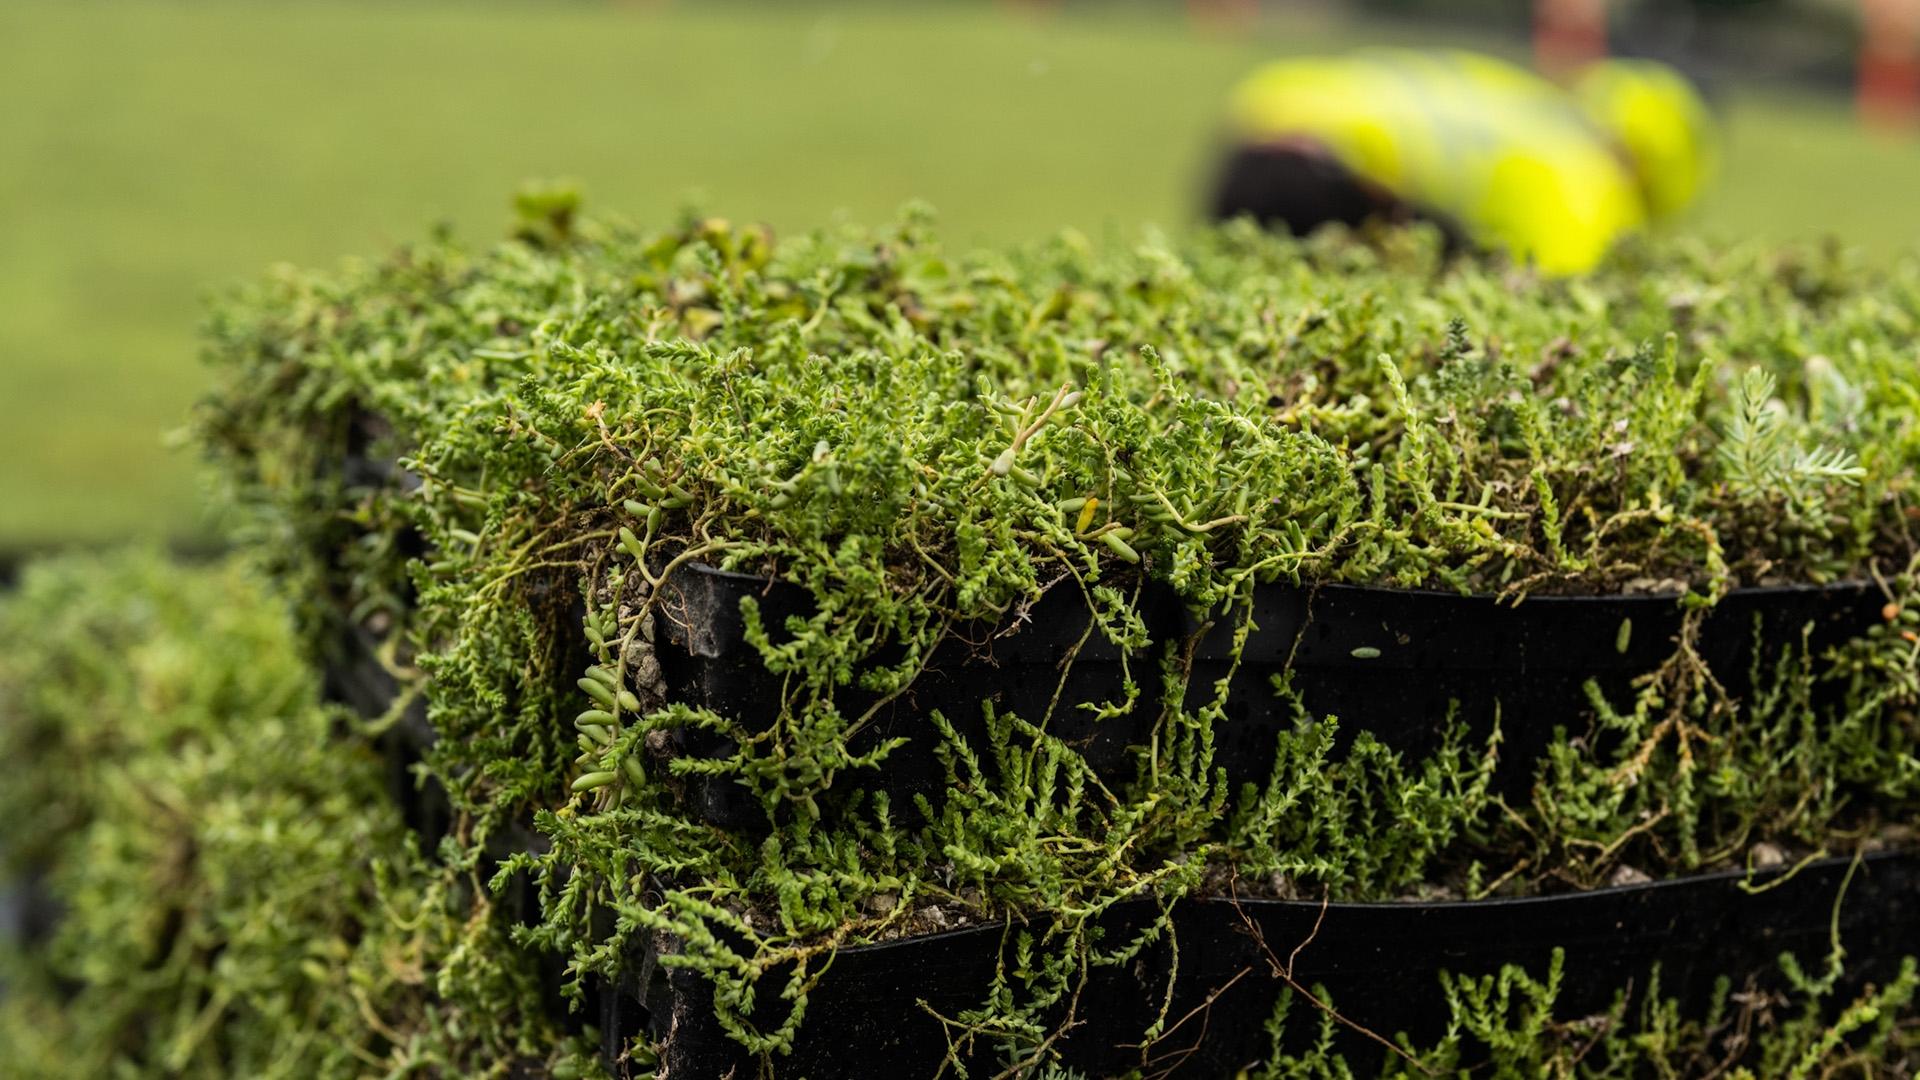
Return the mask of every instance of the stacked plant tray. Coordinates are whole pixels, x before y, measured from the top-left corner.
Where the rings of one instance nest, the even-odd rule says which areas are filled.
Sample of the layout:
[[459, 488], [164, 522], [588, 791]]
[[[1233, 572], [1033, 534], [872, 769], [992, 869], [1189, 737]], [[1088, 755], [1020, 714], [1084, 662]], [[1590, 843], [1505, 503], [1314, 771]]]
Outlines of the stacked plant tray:
[[[1808, 279], [1763, 257], [1646, 256], [1577, 285], [1335, 244], [1302, 247], [1233, 230], [1184, 251], [1150, 248], [1103, 262], [1071, 242], [1012, 263], [947, 257], [916, 222], [886, 234], [789, 242], [708, 220], [656, 235], [580, 226], [570, 214], [493, 254], [425, 252], [346, 281], [282, 281], [215, 329], [235, 376], [205, 427], [312, 591], [333, 694], [379, 725], [396, 795], [431, 842], [470, 845], [581, 1022], [596, 1024], [615, 1075], [987, 1075], [1061, 1067], [1093, 1075], [1215, 1076], [1317, 1048], [1362, 1063], [1417, 1052], [1460, 1021], [1459, 979], [1553, 978], [1552, 1015], [1571, 1023], [1636, 992], [1704, 1016], [1734, 991], [1803, 993], [1793, 971], [1845, 959], [1823, 993], [1842, 1003], [1898, 981], [1919, 944], [1912, 842], [1916, 589], [1906, 524], [1911, 472], [1896, 353], [1914, 293]], [[1783, 343], [1756, 319], [1788, 318], [1809, 340]], [[1671, 301], [1717, 288], [1716, 310]]]

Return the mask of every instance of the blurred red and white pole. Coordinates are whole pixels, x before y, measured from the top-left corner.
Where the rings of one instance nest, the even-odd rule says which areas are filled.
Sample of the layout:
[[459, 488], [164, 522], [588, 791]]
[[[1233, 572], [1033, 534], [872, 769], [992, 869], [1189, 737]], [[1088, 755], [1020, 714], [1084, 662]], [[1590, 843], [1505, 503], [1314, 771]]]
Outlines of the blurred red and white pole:
[[1883, 128], [1911, 130], [1920, 124], [1920, 0], [1862, 0], [1862, 42], [1857, 75], [1857, 107], [1864, 121]]
[[1536, 66], [1548, 76], [1563, 76], [1606, 56], [1608, 49], [1607, 0], [1533, 0], [1533, 42]]

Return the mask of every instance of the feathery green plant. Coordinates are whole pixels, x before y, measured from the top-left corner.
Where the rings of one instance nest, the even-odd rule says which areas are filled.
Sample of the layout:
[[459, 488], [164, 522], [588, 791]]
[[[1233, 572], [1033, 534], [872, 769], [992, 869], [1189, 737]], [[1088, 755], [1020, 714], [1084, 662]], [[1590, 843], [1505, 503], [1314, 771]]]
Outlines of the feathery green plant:
[[1920, 1018], [1913, 1006], [1920, 973], [1910, 959], [1886, 987], [1870, 987], [1851, 1001], [1837, 1002], [1832, 988], [1805, 980], [1789, 954], [1781, 958], [1792, 984], [1785, 995], [1746, 990], [1737, 996], [1723, 978], [1706, 1013], [1694, 1017], [1663, 993], [1657, 967], [1638, 993], [1623, 989], [1603, 1014], [1571, 1017], [1555, 1011], [1564, 971], [1559, 953], [1541, 978], [1512, 965], [1479, 979], [1442, 975], [1441, 983], [1451, 1016], [1447, 1035], [1425, 1046], [1400, 1038], [1397, 1053], [1382, 1053], [1380, 1062], [1357, 1064], [1332, 1049], [1338, 1028], [1330, 1011], [1308, 1018], [1319, 1029], [1315, 1051], [1289, 1054], [1282, 1040], [1298, 1017], [1298, 997], [1286, 991], [1268, 1026], [1273, 1050], [1264, 1065], [1242, 1071], [1242, 1080], [1350, 1080], [1361, 1075], [1397, 1080], [1419, 1077], [1479, 1075], [1508, 1078], [1576, 1078], [1726, 1076], [1733, 1080], [1823, 1076], [1896, 1077], [1908, 1075], [1920, 1051]]
[[0, 608], [0, 757], [12, 766], [0, 793], [0, 813], [9, 823], [0, 873], [41, 878], [61, 911], [51, 939], [0, 956], [0, 1036], [9, 1076], [141, 1075], [294, 1077], [441, 1074], [502, 1077], [527, 1068], [596, 1068], [586, 1046], [559, 1034], [534, 990], [529, 959], [511, 946], [474, 884], [421, 857], [381, 785], [382, 771], [364, 741], [342, 735], [341, 717], [317, 703], [317, 681], [297, 646], [282, 603], [237, 564], [184, 568], [150, 553], [71, 557], [33, 564]]
[[[1048, 921], [989, 1002], [951, 1028], [1044, 1063], [1048, 1010], [1099, 951], [1088, 932], [1093, 915], [1132, 895], [1174, 900], [1229, 872], [1366, 898], [1445, 880], [1467, 893], [1596, 882], [1626, 861], [1658, 873], [1737, 861], [1756, 843], [1831, 848], [1911, 814], [1916, 794], [1909, 491], [1919, 442], [1906, 359], [1920, 307], [1920, 271], [1858, 281], [1839, 258], [1677, 246], [1628, 250], [1591, 279], [1549, 282], [1503, 264], [1441, 264], [1431, 236], [1294, 244], [1241, 227], [1101, 254], [1076, 235], [1016, 253], [948, 254], [917, 211], [892, 228], [784, 239], [706, 218], [653, 234], [581, 218], [566, 196], [528, 199], [516, 240], [477, 254], [438, 241], [330, 276], [282, 272], [217, 312], [209, 336], [225, 382], [202, 411], [201, 434], [308, 606], [305, 625], [324, 651], [349, 627], [384, 640], [399, 675], [425, 681], [438, 742], [428, 762], [466, 823], [442, 853], [459, 866], [509, 821], [530, 815], [552, 846], [508, 859], [495, 884], [524, 873], [539, 885], [546, 919], [521, 940], [568, 954], [576, 978], [616, 971], [650, 934], [679, 942], [663, 962], [701, 970], [734, 1037], [772, 1059], [791, 1041], [827, 952], [908, 929], [916, 911]], [[1532, 801], [1509, 806], [1488, 794], [1492, 742], [1408, 762], [1364, 736], [1337, 750], [1327, 717], [1279, 733], [1269, 783], [1228, 791], [1213, 749], [1232, 677], [1198, 688], [1176, 643], [1151, 640], [1139, 611], [1141, 582], [1166, 587], [1245, 646], [1258, 584], [1331, 581], [1506, 593], [1688, 590], [1695, 614], [1735, 586], [1889, 576], [1888, 627], [1833, 656], [1769, 653], [1765, 695], [1731, 701], [1682, 642], [1631, 702], [1594, 701], [1588, 732], [1544, 761]], [[897, 807], [862, 788], [900, 744], [855, 745], [872, 701], [906, 693], [936, 647], [966, 625], [1014, 626], [1051, 589], [1080, 601], [1130, 674], [1093, 713], [1157, 717], [1132, 777], [1101, 778], [1038, 717], [990, 711], [987, 745], [970, 744], [937, 714], [913, 735], [944, 754], [952, 781], [942, 800]], [[666, 577], [695, 560], [802, 586], [814, 613], [775, 624], [744, 602], [749, 643], [786, 688], [764, 718], [720, 715], [663, 699], [653, 647]], [[717, 830], [688, 815], [677, 792], [691, 776], [734, 781], [764, 807], [767, 833]], [[731, 757], [672, 756], [675, 732], [696, 727], [730, 739]], [[785, 1019], [766, 1029], [748, 1019], [768, 993], [786, 999]], [[1843, 723], [1812, 715], [1814, 689], [1834, 686]]]

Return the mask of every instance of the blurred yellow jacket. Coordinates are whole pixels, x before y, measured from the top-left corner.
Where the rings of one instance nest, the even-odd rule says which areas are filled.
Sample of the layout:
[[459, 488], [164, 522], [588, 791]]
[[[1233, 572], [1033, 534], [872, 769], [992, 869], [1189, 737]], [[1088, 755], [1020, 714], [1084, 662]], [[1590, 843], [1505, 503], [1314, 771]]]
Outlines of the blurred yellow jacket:
[[1479, 244], [1503, 249], [1551, 273], [1576, 273], [1592, 268], [1621, 235], [1641, 227], [1649, 216], [1638, 178], [1609, 137], [1563, 90], [1513, 65], [1477, 54], [1380, 49], [1334, 58], [1305, 58], [1275, 62], [1257, 71], [1235, 90], [1229, 110], [1233, 136], [1243, 145], [1313, 139], [1353, 173], [1417, 207], [1449, 218]]

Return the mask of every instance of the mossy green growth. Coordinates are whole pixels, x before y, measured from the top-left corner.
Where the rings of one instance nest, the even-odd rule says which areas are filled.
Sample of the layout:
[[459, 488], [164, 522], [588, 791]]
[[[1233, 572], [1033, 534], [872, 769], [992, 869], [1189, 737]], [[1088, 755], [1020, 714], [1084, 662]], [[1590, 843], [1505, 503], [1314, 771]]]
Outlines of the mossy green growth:
[[44, 889], [59, 912], [50, 938], [0, 947], [0, 1045], [9, 1077], [504, 1075], [559, 1065], [593, 1069], [592, 1059], [554, 1028], [533, 987], [529, 959], [511, 947], [480, 890], [420, 856], [381, 783], [382, 770], [370, 747], [317, 700], [317, 679], [297, 646], [284, 605], [238, 564], [182, 567], [150, 553], [67, 558], [30, 565], [16, 592], [0, 602], [0, 758], [9, 764], [0, 792], [0, 817], [7, 821], [0, 875]]
[[[1017, 982], [965, 1023], [1018, 1058], [1046, 1053], [1044, 1018], [1078, 963], [1139, 947], [1094, 936], [1098, 913], [1131, 896], [1180, 897], [1227, 873], [1350, 897], [1595, 884], [1624, 861], [1660, 873], [1734, 860], [1763, 840], [1795, 852], [1840, 848], [1912, 814], [1915, 799], [1910, 492], [1919, 445], [1908, 362], [1920, 307], [1920, 268], [1864, 277], [1838, 254], [1634, 248], [1592, 278], [1549, 282], [1504, 264], [1442, 264], [1430, 236], [1298, 244], [1239, 228], [1101, 253], [1074, 235], [1016, 253], [949, 254], [917, 212], [890, 229], [772, 238], [709, 218], [653, 233], [581, 219], [566, 200], [534, 202], [518, 239], [478, 254], [435, 242], [333, 275], [283, 272], [217, 312], [209, 340], [225, 381], [201, 415], [204, 438], [312, 605], [309, 623], [324, 647], [348, 624], [389, 642], [400, 675], [425, 679], [439, 743], [430, 761], [479, 841], [529, 814], [553, 845], [507, 863], [540, 883], [547, 920], [524, 940], [569, 953], [575, 974], [614, 972], [651, 933], [680, 943], [667, 962], [701, 969], [734, 1036], [772, 1060], [792, 1041], [828, 947], [889, 937], [927, 908], [1044, 922]], [[1878, 575], [1887, 581], [1889, 623], [1837, 656], [1769, 655], [1755, 700], [1730, 701], [1686, 647], [1630, 701], [1597, 701], [1521, 806], [1493, 799], [1486, 780], [1497, 744], [1456, 736], [1434, 757], [1410, 762], [1361, 734], [1341, 750], [1319, 716], [1278, 734], [1270, 783], [1229, 790], [1214, 755], [1230, 680], [1196, 688], [1175, 644], [1149, 639], [1138, 606], [1142, 580], [1165, 586], [1245, 641], [1258, 584], [1332, 581], [1500, 592], [1686, 590], [1696, 613], [1737, 585]], [[853, 692], [897, 698], [956, 627], [1017, 621], [1049, 589], [1079, 597], [1130, 672], [1099, 712], [1158, 716], [1133, 776], [1101, 777], [1038, 716], [991, 713], [985, 743], [967, 743], [937, 714], [912, 736], [940, 747], [953, 779], [942, 801], [900, 807], [863, 788], [898, 744], [864, 745]], [[807, 589], [815, 614], [774, 626], [747, 600], [749, 641], [786, 688], [761, 718], [720, 715], [661, 698], [654, 642], [665, 575], [695, 560], [780, 578]], [[677, 784], [695, 774], [733, 780], [765, 807], [768, 835], [717, 830], [685, 812]], [[676, 730], [724, 733], [738, 752], [712, 760], [658, 754]], [[789, 1004], [777, 1025], [749, 1024], [755, 1001], [777, 994]], [[1843, 687], [1832, 715], [1812, 715], [1815, 685]]]
[[[208, 338], [227, 384], [203, 409], [201, 429], [246, 496], [302, 548], [339, 533], [343, 512], [381, 525], [381, 468], [467, 423], [491, 424], [528, 379], [527, 411], [543, 393], [624, 392], [642, 374], [663, 410], [728, 370], [777, 402], [737, 398], [732, 405], [782, 433], [774, 445], [727, 445], [729, 489], [686, 488], [724, 517], [787, 496], [768, 528], [889, 526], [909, 502], [928, 528], [957, 526], [956, 507], [933, 505], [887, 456], [854, 460], [853, 451], [926, 439], [957, 458], [907, 457], [913, 469], [992, 467], [995, 478], [1044, 478], [1040, 491], [1069, 501], [1120, 484], [1088, 524], [1134, 529], [1126, 545], [1171, 572], [1202, 553], [1221, 564], [1235, 546], [1260, 546], [1274, 561], [1259, 568], [1319, 579], [1510, 590], [1602, 590], [1635, 580], [1823, 580], [1858, 571], [1875, 552], [1903, 551], [1913, 435], [1902, 360], [1920, 305], [1920, 271], [1853, 269], [1840, 252], [1630, 248], [1593, 278], [1544, 282], [1510, 266], [1443, 265], [1416, 232], [1383, 251], [1331, 238], [1313, 248], [1239, 229], [1099, 253], [1075, 236], [1015, 252], [948, 253], [919, 213], [892, 230], [818, 233], [781, 241], [713, 219], [653, 233], [579, 219], [570, 203], [550, 198], [523, 206], [533, 217], [515, 242], [477, 253], [436, 241], [326, 275], [284, 270], [218, 308]], [[327, 545], [352, 602], [388, 607], [405, 552]], [[1127, 460], [1070, 462], [1094, 433], [1131, 436], [1105, 450]], [[1082, 390], [1083, 403], [1020, 435], [1062, 388]], [[586, 448], [518, 431], [549, 457]], [[716, 434], [666, 454], [717, 455]], [[439, 463], [446, 470], [479, 463], [471, 444]], [[593, 433], [583, 415], [566, 415], [564, 435]], [[1257, 506], [1238, 505], [1245, 484], [1265, 485]], [[493, 494], [469, 487], [443, 513]], [[633, 420], [605, 413], [616, 440]], [[355, 572], [385, 558], [386, 575]]]

